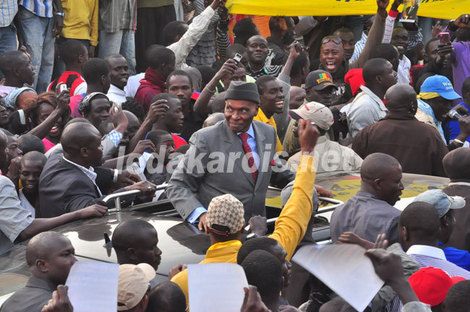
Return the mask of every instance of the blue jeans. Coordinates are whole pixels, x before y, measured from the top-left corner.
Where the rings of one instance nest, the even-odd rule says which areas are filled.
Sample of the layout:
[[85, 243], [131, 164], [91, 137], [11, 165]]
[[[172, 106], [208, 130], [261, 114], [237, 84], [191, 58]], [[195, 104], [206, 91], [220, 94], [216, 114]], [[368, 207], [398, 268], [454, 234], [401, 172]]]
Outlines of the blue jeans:
[[101, 58], [105, 58], [112, 54], [121, 54], [128, 61], [130, 76], [135, 74], [136, 59], [135, 58], [135, 35], [134, 31], [130, 30], [122, 30], [115, 32], [108, 32], [101, 30], [100, 32], [99, 43], [100, 41], [98, 55]]
[[[0, 27], [0, 57], [4, 52], [8, 51], [17, 50], [18, 46], [17, 47], [16, 29], [13, 24], [10, 26], [4, 27]], [[0, 70], [0, 78], [3, 78], [3, 74]]]
[[54, 46], [53, 27], [54, 25], [53, 18], [40, 17], [27, 10], [23, 7], [19, 5], [19, 10], [17, 15], [18, 23], [18, 34], [20, 41], [26, 48], [31, 55], [31, 62], [35, 75], [33, 86], [37, 91], [39, 93], [46, 91], [47, 87], [51, 80], [54, 62]]

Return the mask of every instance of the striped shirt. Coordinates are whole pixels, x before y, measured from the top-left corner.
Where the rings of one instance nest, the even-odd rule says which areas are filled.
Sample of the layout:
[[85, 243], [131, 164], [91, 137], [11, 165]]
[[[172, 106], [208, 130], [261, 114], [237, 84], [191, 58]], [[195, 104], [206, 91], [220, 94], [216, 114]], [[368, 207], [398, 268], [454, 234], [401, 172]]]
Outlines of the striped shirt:
[[0, 1], [0, 27], [6, 27], [10, 26], [13, 21], [14, 18], [18, 11], [18, 7], [17, 0], [4, 0]]
[[52, 0], [18, 0], [18, 4], [22, 6], [29, 11], [36, 15], [40, 17], [52, 18], [53, 16], [53, 5]]
[[448, 261], [447, 260], [443, 251], [439, 248], [431, 246], [419, 245], [413, 245], [407, 250], [407, 254], [409, 255], [420, 264], [421, 267], [433, 267], [441, 269], [448, 273], [451, 276], [459, 276], [470, 280], [470, 272]]
[[122, 30], [135, 30], [136, 25], [137, 11], [136, 0], [115, 0], [111, 1], [100, 1], [99, 13], [100, 19], [100, 29], [110, 33], [116, 32]]

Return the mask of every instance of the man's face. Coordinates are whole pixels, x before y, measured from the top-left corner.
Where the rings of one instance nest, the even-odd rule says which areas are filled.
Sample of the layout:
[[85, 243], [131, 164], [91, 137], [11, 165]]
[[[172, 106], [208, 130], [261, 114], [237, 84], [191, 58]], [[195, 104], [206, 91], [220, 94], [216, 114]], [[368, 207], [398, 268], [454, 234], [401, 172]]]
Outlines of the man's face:
[[5, 127], [9, 122], [9, 112], [7, 108], [5, 106], [1, 105], [0, 106], [0, 127]]
[[110, 83], [121, 89], [125, 89], [124, 88], [127, 83], [129, 76], [129, 69], [128, 64], [125, 58], [123, 57], [113, 57], [109, 59], [108, 58], [108, 62], [110, 70]]
[[23, 155], [23, 153], [21, 149], [18, 146], [17, 138], [13, 136], [8, 136], [8, 142], [7, 146], [5, 150], [7, 157], [7, 161], [8, 163], [13, 159], [19, 156]]
[[340, 67], [344, 57], [344, 53], [342, 45], [337, 43], [330, 41], [321, 46], [320, 61], [324, 68], [330, 73], [335, 73]]
[[283, 103], [284, 99], [283, 90], [281, 84], [276, 80], [272, 80], [265, 83], [262, 94], [260, 94], [260, 105], [263, 109], [263, 111], [271, 116], [276, 113], [282, 113], [283, 109]]
[[149, 232], [145, 236], [146, 239], [142, 239], [138, 245], [134, 247], [135, 255], [137, 263], [146, 263], [152, 266], [156, 271], [161, 261], [162, 251], [157, 247], [158, 241], [158, 233], [154, 230]]
[[20, 66], [17, 70], [17, 71], [20, 81], [29, 85], [32, 85], [34, 81], [34, 76], [35, 74], [32, 67], [29, 57], [24, 54], [24, 55], [20, 56], [22, 61]]
[[268, 54], [268, 45], [266, 39], [260, 36], [254, 36], [249, 39], [246, 46], [247, 48], [247, 56], [248, 60], [250, 63], [259, 64], [264, 64], [265, 61]]
[[225, 112], [225, 116], [227, 123], [232, 131], [237, 133], [240, 132], [244, 132], [248, 130], [250, 126], [254, 116], [256, 116], [258, 112], [258, 105], [252, 102], [240, 100], [233, 100], [229, 99], [226, 101]]
[[338, 33], [338, 35], [341, 39], [343, 44], [344, 54], [344, 59], [349, 60], [352, 56], [354, 52], [355, 46], [355, 38], [353, 33], [351, 32], [342, 32]]
[[401, 166], [396, 166], [391, 168], [387, 174], [378, 182], [380, 187], [380, 199], [385, 201], [393, 206], [400, 198], [402, 191], [404, 187], [401, 180], [402, 178], [402, 170]]
[[100, 166], [102, 162], [103, 149], [101, 143], [101, 137], [99, 132], [96, 128], [96, 131], [93, 136], [90, 143], [86, 146], [87, 156], [87, 162], [88, 162], [90, 166], [97, 167], [95, 166]]
[[429, 43], [427, 49], [425, 56], [425, 60], [428, 62], [435, 61], [438, 56], [438, 47], [440, 43], [440, 41], [438, 40], [436, 40]]
[[316, 90], [312, 87], [308, 89], [306, 89], [306, 98], [307, 102], [315, 101], [325, 105], [326, 106], [330, 106], [333, 99], [335, 88], [334, 86], [330, 86], [320, 90]]
[[453, 100], [448, 100], [444, 98], [439, 96], [439, 97], [429, 100], [427, 102], [432, 108], [436, 118], [439, 121], [444, 121], [447, 117], [448, 112], [452, 109], [453, 104]]
[[20, 177], [24, 190], [31, 193], [36, 192], [38, 189], [39, 177], [42, 171], [43, 167], [42, 163], [40, 161], [26, 160], [22, 160], [21, 164]]
[[183, 107], [188, 107], [190, 102], [193, 91], [189, 77], [181, 75], [178, 75], [170, 77], [168, 88], [168, 93], [175, 95], [179, 98]]
[[165, 122], [169, 131], [173, 133], [179, 133], [182, 131], [184, 119], [184, 115], [182, 109], [181, 101], [178, 99], [172, 99], [167, 103], [169, 107], [169, 108], [167, 112], [166, 111]]
[[94, 98], [96, 99], [92, 99], [90, 110], [86, 117], [97, 129], [99, 127], [101, 123], [108, 120], [110, 116], [109, 111], [111, 107], [111, 104], [108, 99], [104, 98]]
[[297, 87], [291, 87], [290, 94], [289, 108], [292, 109], [296, 109], [301, 106], [304, 102], [306, 97], [306, 92], [303, 88]]
[[168, 135], [161, 139], [161, 143], [156, 146], [156, 151], [159, 152], [161, 151], [165, 153], [164, 162], [165, 166], [168, 162], [170, 154], [174, 153], [175, 151], [175, 144], [173, 138], [170, 133]]
[[393, 65], [389, 62], [387, 62], [384, 69], [383, 73], [380, 75], [381, 81], [381, 83], [385, 90], [386, 90], [397, 83], [397, 72], [393, 69]]
[[56, 244], [54, 246], [54, 250], [50, 252], [47, 260], [45, 260], [48, 270], [47, 276], [49, 280], [50, 280], [56, 284], [64, 284], [68, 276], [70, 270], [73, 264], [77, 261], [75, 257], [75, 251], [71, 243], [67, 238], [63, 237], [64, 238], [57, 238]]
[[394, 31], [392, 36], [391, 43], [392, 44], [397, 48], [401, 56], [405, 54], [408, 44], [409, 38], [408, 31], [404, 29], [399, 29], [395, 31]]

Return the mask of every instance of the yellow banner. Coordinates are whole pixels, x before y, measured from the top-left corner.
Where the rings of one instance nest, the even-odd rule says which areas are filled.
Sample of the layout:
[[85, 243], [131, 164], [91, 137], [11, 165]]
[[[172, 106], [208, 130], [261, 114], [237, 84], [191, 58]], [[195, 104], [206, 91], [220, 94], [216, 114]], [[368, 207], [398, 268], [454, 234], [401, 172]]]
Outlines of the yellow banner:
[[[226, 6], [232, 14], [262, 15], [267, 16], [330, 16], [353, 15], [371, 15], [376, 13], [377, 9], [377, 5], [375, 0], [227, 0]], [[418, 12], [418, 16], [421, 16], [446, 19], [455, 19], [462, 14], [466, 13], [470, 13], [470, 0], [422, 0]]]

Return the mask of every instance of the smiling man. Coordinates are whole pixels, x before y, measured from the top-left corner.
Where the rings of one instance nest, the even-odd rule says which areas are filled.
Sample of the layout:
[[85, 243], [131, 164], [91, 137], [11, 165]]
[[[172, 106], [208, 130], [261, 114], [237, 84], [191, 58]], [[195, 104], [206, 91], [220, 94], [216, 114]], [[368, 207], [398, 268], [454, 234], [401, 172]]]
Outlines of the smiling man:
[[246, 44], [246, 49], [248, 61], [247, 70], [247, 74], [256, 79], [266, 75], [277, 77], [280, 73], [282, 69], [282, 65], [272, 65], [266, 66], [266, 59], [268, 55], [268, 43], [266, 39], [259, 35], [256, 35], [249, 38]]
[[127, 61], [122, 55], [114, 54], [107, 57], [106, 59], [110, 72], [110, 81], [111, 83], [107, 95], [110, 101], [120, 104], [126, 102], [126, 94], [123, 88], [126, 86], [129, 76], [129, 66]]
[[400, 164], [394, 157], [381, 153], [375, 153], [366, 157], [363, 162], [361, 168], [361, 190], [347, 201], [344, 206], [337, 208], [333, 213], [331, 220], [331, 238], [335, 243], [343, 232], [352, 232], [365, 239], [371, 241], [375, 241], [378, 234], [385, 233], [390, 245], [398, 241], [398, 220], [400, 216], [400, 211], [392, 206], [399, 200], [404, 188], [401, 181], [402, 177], [402, 169]]
[[[243, 203], [245, 208], [245, 221], [256, 215], [265, 215], [265, 198], [269, 183], [283, 187], [294, 178], [294, 173], [274, 160], [276, 149], [277, 136], [274, 127], [252, 119], [257, 115], [260, 99], [256, 85], [251, 83], [233, 81], [227, 91], [225, 111], [225, 121], [219, 123], [214, 126], [202, 129], [194, 133], [190, 140], [190, 148], [171, 177], [167, 191], [169, 199], [183, 218], [191, 223], [199, 222], [199, 229], [207, 228], [206, 219], [207, 207], [212, 198], [229, 192]], [[272, 168], [274, 163], [277, 167], [275, 174]]]

